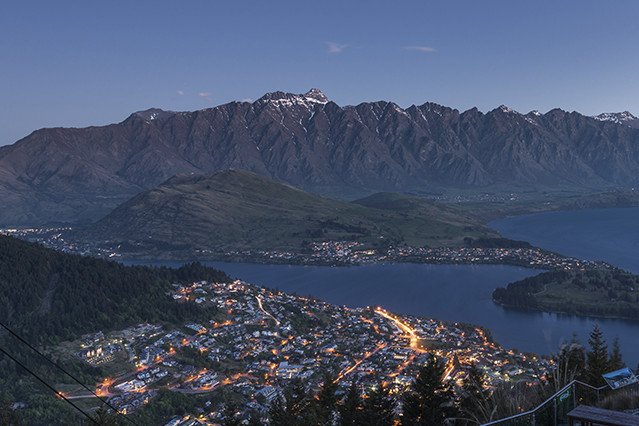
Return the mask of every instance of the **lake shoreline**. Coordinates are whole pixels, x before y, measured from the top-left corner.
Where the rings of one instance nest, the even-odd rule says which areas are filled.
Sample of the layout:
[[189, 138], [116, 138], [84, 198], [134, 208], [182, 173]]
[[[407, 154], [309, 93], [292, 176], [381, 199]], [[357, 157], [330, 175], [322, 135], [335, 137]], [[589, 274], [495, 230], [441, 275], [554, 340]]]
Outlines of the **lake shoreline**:
[[498, 306], [516, 311], [532, 312], [562, 315], [582, 319], [591, 319], [620, 320], [632, 322], [636, 322], [639, 327], [639, 318], [610, 315], [582, 314], [578, 313], [547, 309], [540, 309], [529, 307], [518, 306], [497, 301], [497, 300], [493, 298], [493, 302]]

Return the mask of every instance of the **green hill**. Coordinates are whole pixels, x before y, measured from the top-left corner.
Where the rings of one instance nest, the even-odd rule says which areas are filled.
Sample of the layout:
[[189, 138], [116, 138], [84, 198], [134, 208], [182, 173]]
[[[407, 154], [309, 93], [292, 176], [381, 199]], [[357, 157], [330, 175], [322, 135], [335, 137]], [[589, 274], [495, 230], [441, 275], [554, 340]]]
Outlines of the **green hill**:
[[227, 171], [208, 175], [177, 176], [154, 189], [141, 194], [120, 206], [83, 234], [83, 239], [132, 244], [166, 252], [187, 252], [195, 250], [265, 249], [300, 250], [306, 243], [316, 241], [357, 241], [375, 246], [391, 243], [396, 244], [439, 246], [462, 245], [464, 237], [476, 238], [497, 236], [497, 234], [470, 218], [445, 207], [418, 198], [395, 194], [382, 193], [354, 202], [339, 201], [308, 193], [290, 186], [243, 171]]
[[559, 312], [587, 316], [616, 317], [634, 319], [639, 319], [639, 276], [616, 269], [594, 269], [583, 271], [551, 271], [510, 284], [505, 288], [499, 288], [494, 291], [493, 298], [497, 303], [511, 307], [551, 312]]

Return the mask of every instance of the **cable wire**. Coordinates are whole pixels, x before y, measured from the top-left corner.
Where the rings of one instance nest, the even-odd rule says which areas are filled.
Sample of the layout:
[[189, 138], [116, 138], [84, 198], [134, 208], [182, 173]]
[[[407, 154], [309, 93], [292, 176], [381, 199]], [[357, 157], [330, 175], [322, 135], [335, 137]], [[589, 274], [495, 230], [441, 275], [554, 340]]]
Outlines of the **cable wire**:
[[61, 392], [56, 389], [41, 378], [31, 370], [1, 347], [0, 348], [0, 352], [1, 352], [8, 357], [25, 370], [58, 396], [68, 403], [74, 408], [81, 413], [86, 417], [94, 424], [99, 425], [99, 424], [95, 419], [90, 416], [83, 410], [71, 401]]
[[39, 355], [49, 363], [61, 371], [68, 376], [98, 399], [107, 406], [112, 409], [116, 413], [126, 419], [131, 423], [138, 426], [132, 419], [128, 417], [123, 414], [113, 406], [104, 399], [99, 396], [91, 389], [78, 379], [57, 363], [52, 360], [42, 353], [27, 341], [19, 335], [6, 325], [0, 322], [0, 326], [6, 330], [14, 337], [27, 346]]

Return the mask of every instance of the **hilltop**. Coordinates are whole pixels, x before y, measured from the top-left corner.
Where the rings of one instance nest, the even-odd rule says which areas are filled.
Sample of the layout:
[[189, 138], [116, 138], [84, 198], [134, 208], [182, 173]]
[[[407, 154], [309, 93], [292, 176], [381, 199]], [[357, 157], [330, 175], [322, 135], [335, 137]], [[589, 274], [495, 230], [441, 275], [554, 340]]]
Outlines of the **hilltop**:
[[195, 250], [301, 250], [311, 242], [334, 241], [357, 241], [376, 247], [391, 244], [421, 246], [439, 246], [462, 245], [464, 238], [497, 237], [497, 234], [470, 218], [441, 205], [434, 204], [422, 199], [398, 194], [378, 194], [353, 202], [338, 201], [309, 193], [282, 183], [243, 171], [230, 170], [207, 175], [187, 175], [173, 177], [158, 187], [140, 194], [120, 206], [81, 234], [83, 240], [108, 241], [144, 250], [191, 253]]

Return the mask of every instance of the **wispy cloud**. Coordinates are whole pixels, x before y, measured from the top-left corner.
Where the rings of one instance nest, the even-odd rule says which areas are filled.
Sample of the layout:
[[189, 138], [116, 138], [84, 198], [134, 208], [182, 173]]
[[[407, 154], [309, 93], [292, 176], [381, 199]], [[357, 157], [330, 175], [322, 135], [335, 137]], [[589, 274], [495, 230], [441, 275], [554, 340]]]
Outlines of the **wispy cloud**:
[[437, 49], [434, 48], [429, 46], [421, 46], [418, 45], [414, 46], [404, 46], [404, 49], [407, 50], [429, 53], [437, 52]]
[[199, 92], [197, 95], [201, 98], [209, 102], [212, 102], [211, 93], [209, 92]]
[[326, 42], [327, 48], [327, 53], [336, 54], [341, 53], [349, 46], [345, 44], [341, 44], [334, 42]]
[[177, 95], [182, 96], [185, 94], [183, 90], [178, 90], [176, 91]]

